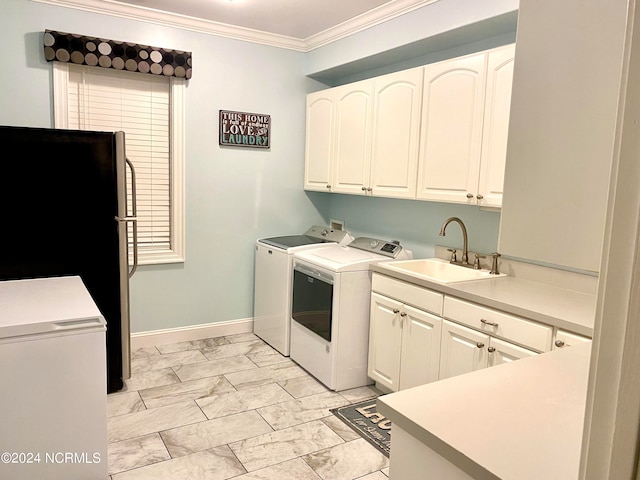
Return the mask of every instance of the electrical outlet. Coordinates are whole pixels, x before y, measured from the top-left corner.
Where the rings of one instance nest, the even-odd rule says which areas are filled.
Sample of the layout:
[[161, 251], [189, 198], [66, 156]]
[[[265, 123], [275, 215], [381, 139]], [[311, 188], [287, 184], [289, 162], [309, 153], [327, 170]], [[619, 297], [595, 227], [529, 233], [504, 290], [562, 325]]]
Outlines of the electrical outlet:
[[344, 221], [331, 219], [330, 221], [330, 225], [331, 229], [336, 230], [344, 230]]

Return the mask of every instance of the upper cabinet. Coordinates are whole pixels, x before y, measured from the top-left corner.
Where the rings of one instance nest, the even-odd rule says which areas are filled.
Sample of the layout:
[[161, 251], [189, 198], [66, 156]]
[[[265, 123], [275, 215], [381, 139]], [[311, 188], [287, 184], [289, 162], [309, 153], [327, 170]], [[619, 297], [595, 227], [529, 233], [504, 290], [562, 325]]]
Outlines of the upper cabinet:
[[369, 182], [369, 175], [371, 163], [371, 132], [373, 108], [373, 80], [369, 80], [347, 85], [333, 89], [335, 96], [335, 128], [333, 137], [335, 141], [333, 183], [331, 191], [340, 193], [361, 194], [366, 193], [365, 189]]
[[333, 142], [335, 92], [331, 90], [325, 90], [307, 95], [306, 132], [304, 188], [308, 190], [331, 191], [331, 185], [334, 159], [332, 146]]
[[417, 68], [375, 78], [374, 83], [375, 92], [374, 101], [373, 133], [371, 157], [371, 170], [368, 188], [372, 195], [399, 198], [415, 198], [420, 128], [420, 112], [422, 97], [423, 68]]
[[513, 67], [514, 45], [403, 71], [310, 94], [307, 99], [307, 136], [305, 164], [305, 189], [342, 193], [451, 202], [497, 207], [501, 205]]
[[425, 80], [422, 116], [422, 144], [418, 182], [418, 199], [463, 203], [475, 202], [478, 183], [482, 135], [483, 110], [486, 70], [486, 56], [484, 53], [425, 66]]
[[417, 199], [497, 207], [501, 206], [511, 92], [511, 83], [513, 72], [514, 44], [491, 51], [425, 66], [424, 93], [423, 97], [421, 150], [418, 176]]
[[508, 131], [511, 106], [511, 98], [514, 62], [515, 44], [488, 52], [487, 60], [486, 94], [485, 95], [482, 146], [478, 184], [478, 200], [480, 205], [498, 207], [502, 205], [502, 198], [506, 157]]
[[420, 115], [423, 68], [416, 68], [310, 94], [307, 98], [307, 128], [305, 170], [305, 189], [353, 194], [382, 196], [398, 198], [415, 198], [415, 192], [420, 126]]

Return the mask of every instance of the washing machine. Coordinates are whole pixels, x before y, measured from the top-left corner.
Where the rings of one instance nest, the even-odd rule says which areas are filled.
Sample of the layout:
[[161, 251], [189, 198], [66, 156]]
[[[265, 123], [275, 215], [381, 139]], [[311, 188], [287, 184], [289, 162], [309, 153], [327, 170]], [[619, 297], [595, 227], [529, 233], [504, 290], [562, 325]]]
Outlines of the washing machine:
[[290, 357], [331, 390], [343, 390], [363, 386], [372, 383], [367, 374], [371, 281], [370, 265], [384, 261], [412, 259], [412, 252], [397, 243], [366, 237], [358, 237], [346, 246], [332, 245], [322, 249], [298, 252], [294, 255], [293, 268], [294, 272], [293, 281]]
[[255, 246], [254, 324], [254, 333], [285, 356], [289, 356], [290, 348], [290, 325], [292, 292], [293, 258], [295, 253], [313, 249], [319, 249], [334, 245], [346, 245], [354, 239], [348, 232], [327, 227], [314, 225], [301, 235], [288, 235], [258, 239]]

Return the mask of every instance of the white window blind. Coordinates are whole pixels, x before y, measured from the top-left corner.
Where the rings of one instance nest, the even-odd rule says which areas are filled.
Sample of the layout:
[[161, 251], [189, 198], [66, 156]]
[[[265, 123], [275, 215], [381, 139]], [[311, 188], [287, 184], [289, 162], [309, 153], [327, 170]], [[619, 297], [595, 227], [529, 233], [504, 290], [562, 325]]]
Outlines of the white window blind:
[[[176, 224], [182, 225], [182, 218], [176, 219], [175, 197], [176, 189], [172, 188], [174, 167], [172, 163], [172, 95], [171, 80], [166, 77], [72, 65], [66, 65], [66, 128], [73, 129], [105, 131], [124, 131], [127, 158], [134, 164], [136, 174], [138, 233], [138, 249], [140, 264], [182, 260], [183, 255], [179, 251], [176, 259], [176, 243], [181, 244], [181, 236], [175, 232]], [[130, 231], [129, 239], [131, 248], [132, 236]], [[130, 214], [132, 206], [128, 204]]]

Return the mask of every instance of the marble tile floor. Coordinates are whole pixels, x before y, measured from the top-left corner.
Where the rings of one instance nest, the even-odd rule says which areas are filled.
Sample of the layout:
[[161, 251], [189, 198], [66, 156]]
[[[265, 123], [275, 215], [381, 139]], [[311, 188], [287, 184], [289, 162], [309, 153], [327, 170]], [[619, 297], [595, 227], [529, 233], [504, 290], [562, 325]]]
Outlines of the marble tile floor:
[[175, 480], [353, 480], [388, 480], [388, 459], [333, 415], [329, 409], [374, 397], [381, 393], [371, 386], [338, 392], [330, 391], [287, 357], [281, 355], [253, 334], [239, 334], [229, 336], [143, 348], [132, 352], [132, 376], [122, 391], [108, 395], [108, 459], [110, 480], [170, 479]]

